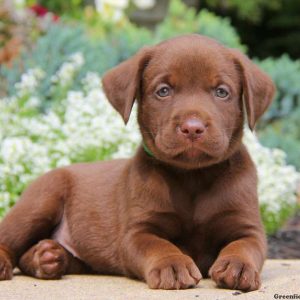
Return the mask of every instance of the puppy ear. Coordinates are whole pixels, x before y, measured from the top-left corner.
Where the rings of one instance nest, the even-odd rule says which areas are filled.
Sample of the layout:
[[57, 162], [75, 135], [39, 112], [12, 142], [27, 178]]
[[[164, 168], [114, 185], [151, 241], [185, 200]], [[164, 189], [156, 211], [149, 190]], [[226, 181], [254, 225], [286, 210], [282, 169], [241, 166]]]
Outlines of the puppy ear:
[[242, 81], [243, 87], [243, 96], [247, 113], [248, 123], [251, 130], [253, 130], [257, 121], [263, 114], [271, 103], [273, 99], [275, 92], [275, 86], [271, 79], [267, 74], [262, 71], [247, 57], [239, 51], [234, 49], [230, 49], [233, 55], [234, 61], [241, 74]]
[[126, 125], [127, 123], [135, 100], [138, 96], [141, 83], [141, 79], [143, 71], [147, 64], [150, 59], [151, 51], [151, 46], [146, 48], [142, 48], [136, 55], [122, 63], [105, 73], [102, 80], [104, 91], [108, 99], [114, 108], [119, 112], [123, 119]]

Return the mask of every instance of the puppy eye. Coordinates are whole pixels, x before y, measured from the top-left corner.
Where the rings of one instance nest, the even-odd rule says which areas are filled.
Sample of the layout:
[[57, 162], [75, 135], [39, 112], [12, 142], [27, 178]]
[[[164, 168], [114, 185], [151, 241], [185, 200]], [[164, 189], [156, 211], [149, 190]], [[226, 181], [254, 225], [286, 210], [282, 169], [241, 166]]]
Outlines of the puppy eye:
[[156, 95], [162, 98], [169, 96], [171, 92], [171, 88], [169, 86], [165, 85], [160, 88], [159, 89], [156, 93]]
[[215, 91], [215, 95], [216, 97], [224, 99], [228, 97], [229, 96], [229, 92], [224, 88], [222, 87], [218, 87]]

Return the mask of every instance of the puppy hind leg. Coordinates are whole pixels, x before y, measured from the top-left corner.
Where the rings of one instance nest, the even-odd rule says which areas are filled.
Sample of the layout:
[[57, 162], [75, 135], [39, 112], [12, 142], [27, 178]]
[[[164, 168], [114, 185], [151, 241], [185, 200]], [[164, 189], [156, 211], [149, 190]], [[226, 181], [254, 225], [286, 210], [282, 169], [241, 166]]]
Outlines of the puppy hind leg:
[[3, 220], [0, 225], [0, 280], [11, 279], [12, 275], [12, 270], [23, 253], [33, 245], [42, 239], [49, 238], [53, 229], [60, 221], [63, 214], [64, 202], [71, 188], [71, 177], [68, 171], [64, 169], [57, 169], [42, 176], [35, 181], [25, 190], [20, 199]]
[[20, 258], [18, 266], [24, 274], [34, 277], [42, 279], [60, 279], [63, 275], [68, 274], [75, 274], [92, 273], [91, 269], [87, 266], [81, 261], [75, 257], [57, 242], [53, 240], [47, 240], [45, 239], [33, 246]]

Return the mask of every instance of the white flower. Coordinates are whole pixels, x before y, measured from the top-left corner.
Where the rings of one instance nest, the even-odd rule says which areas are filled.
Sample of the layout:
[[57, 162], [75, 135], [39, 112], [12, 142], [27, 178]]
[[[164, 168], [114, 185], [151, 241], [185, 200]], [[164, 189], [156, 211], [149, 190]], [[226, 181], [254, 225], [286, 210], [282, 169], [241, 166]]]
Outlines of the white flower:
[[58, 158], [56, 165], [57, 167], [61, 167], [70, 165], [71, 164], [70, 159], [67, 158], [67, 157], [63, 157], [59, 159]]
[[10, 194], [7, 192], [2, 192], [4, 193], [0, 193], [0, 209], [4, 209], [7, 210], [8, 206], [9, 208], [10, 200]]
[[18, 9], [23, 8], [24, 8], [26, 4], [26, 1], [24, 0], [13, 0], [15, 7], [20, 8]]
[[104, 5], [107, 4], [112, 6], [118, 9], [124, 10], [124, 9], [128, 7], [129, 3], [129, 1], [127, 0], [102, 0], [101, 3], [102, 1]]
[[69, 58], [67, 62], [63, 63], [63, 64], [57, 72], [57, 73], [52, 76], [51, 80], [54, 84], [58, 84], [62, 86], [63, 87], [68, 86], [72, 81], [75, 75], [80, 69], [84, 63], [85, 62], [82, 53], [73, 53]]
[[144, 10], [152, 8], [156, 3], [156, 1], [154, 0], [133, 0], [133, 3], [140, 9], [144, 9]]
[[40, 104], [40, 99], [34, 96], [30, 97], [26, 102], [26, 107], [29, 108], [34, 108], [38, 107], [41, 103]]
[[43, 79], [45, 75], [44, 71], [39, 68], [33, 68], [35, 69], [30, 69], [25, 73], [21, 76], [21, 81], [17, 83], [16, 83], [15, 87], [17, 91], [17, 96], [22, 97], [34, 92], [36, 88], [38, 85], [39, 81]]
[[82, 79], [82, 83], [86, 92], [91, 91], [89, 90], [99, 89], [100, 86], [101, 88], [101, 80], [100, 76], [96, 73], [92, 72], [88, 72], [84, 78]]
[[82, 53], [78, 52], [73, 54], [72, 54], [69, 59], [70, 62], [74, 64], [74, 66], [78, 69], [83, 65], [85, 61], [83, 56]]
[[101, 14], [102, 18], [115, 22], [119, 21], [123, 18], [124, 14], [124, 10], [128, 7], [129, 3], [129, 0], [95, 0], [95, 4], [97, 12]]
[[273, 213], [275, 218], [279, 218], [279, 213], [283, 206], [292, 206], [296, 204], [296, 196], [295, 192], [300, 179], [300, 174], [296, 172], [295, 168], [292, 166], [286, 165], [285, 160], [286, 154], [282, 151], [278, 149], [269, 149], [262, 146], [259, 142], [255, 135], [248, 130], [245, 129], [244, 140], [251, 155], [257, 167], [259, 180], [258, 189], [260, 203], [265, 206], [267, 210]]

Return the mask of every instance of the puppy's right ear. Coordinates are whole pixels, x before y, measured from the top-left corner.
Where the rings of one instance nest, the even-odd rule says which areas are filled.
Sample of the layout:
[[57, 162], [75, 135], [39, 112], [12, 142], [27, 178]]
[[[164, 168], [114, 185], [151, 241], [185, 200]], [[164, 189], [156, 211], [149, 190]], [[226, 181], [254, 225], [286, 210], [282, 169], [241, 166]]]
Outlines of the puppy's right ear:
[[102, 80], [104, 91], [108, 99], [112, 105], [120, 114], [124, 120], [125, 124], [128, 122], [129, 118], [134, 102], [138, 95], [141, 83], [143, 71], [150, 59], [152, 51], [152, 47], [148, 47], [146, 48], [142, 48], [136, 55], [117, 66], [105, 73]]

